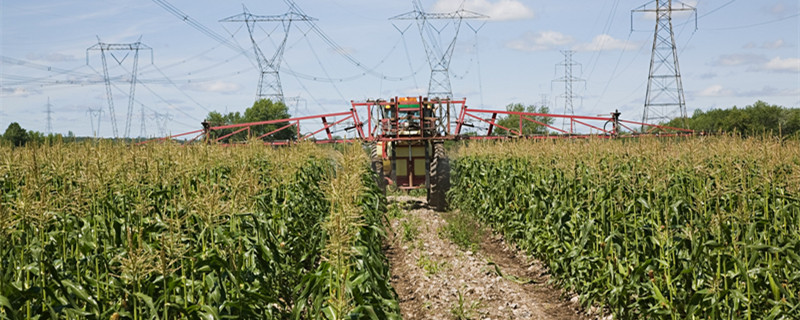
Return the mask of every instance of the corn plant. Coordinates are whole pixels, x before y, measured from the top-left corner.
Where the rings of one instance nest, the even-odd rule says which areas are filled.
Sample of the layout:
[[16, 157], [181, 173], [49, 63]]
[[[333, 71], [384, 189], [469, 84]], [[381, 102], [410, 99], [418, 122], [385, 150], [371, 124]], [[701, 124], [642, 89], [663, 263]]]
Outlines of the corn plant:
[[454, 181], [450, 200], [464, 212], [474, 215], [547, 264], [558, 284], [578, 294], [583, 305], [604, 305], [619, 318], [710, 319], [792, 319], [800, 315], [800, 149], [799, 143], [768, 139], [720, 137], [716, 138], [681, 140], [517, 142], [470, 144], [454, 163]]
[[[320, 271], [328, 238], [322, 227], [332, 210], [325, 189], [338, 169], [330, 159], [336, 154], [307, 144], [276, 150], [255, 144], [233, 148], [205, 145], [183, 147], [172, 144], [133, 147], [100, 142], [19, 148], [0, 147], [0, 319], [64, 318], [145, 319], [199, 318], [292, 318], [314, 318], [322, 309], [306, 309], [306, 313], [294, 312], [309, 299], [302, 294], [306, 277]], [[369, 200], [370, 215], [382, 217], [385, 201], [376, 191]], [[386, 287], [383, 298], [397, 303], [385, 277], [374, 277]], [[371, 247], [380, 250], [380, 235], [366, 239]], [[383, 259], [370, 257], [376, 271], [386, 267]], [[370, 220], [369, 229], [382, 230], [380, 218]], [[356, 300], [353, 310], [362, 307]]]

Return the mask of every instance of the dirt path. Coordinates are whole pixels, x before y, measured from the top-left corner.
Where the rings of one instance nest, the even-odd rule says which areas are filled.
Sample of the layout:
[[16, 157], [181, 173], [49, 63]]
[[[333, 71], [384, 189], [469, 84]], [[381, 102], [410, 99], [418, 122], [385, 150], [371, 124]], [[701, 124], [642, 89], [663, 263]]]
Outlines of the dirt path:
[[502, 239], [491, 236], [485, 236], [477, 252], [464, 251], [442, 234], [441, 228], [447, 224], [441, 214], [426, 208], [424, 198], [402, 196], [390, 197], [390, 202], [397, 203], [403, 211], [390, 212], [391, 229], [389, 233], [387, 253], [390, 261], [392, 277], [391, 281], [399, 296], [401, 310], [404, 319], [590, 319], [578, 311], [577, 303], [564, 300], [559, 290], [546, 285], [548, 277], [543, 267], [536, 261], [530, 260], [520, 253], [507, 247]]

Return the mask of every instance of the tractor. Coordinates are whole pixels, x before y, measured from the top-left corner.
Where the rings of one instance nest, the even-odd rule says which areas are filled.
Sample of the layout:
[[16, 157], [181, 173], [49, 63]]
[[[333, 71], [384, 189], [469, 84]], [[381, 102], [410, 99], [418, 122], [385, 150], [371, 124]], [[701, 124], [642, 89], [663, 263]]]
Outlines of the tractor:
[[398, 97], [385, 101], [381, 100], [368, 102], [376, 107], [377, 112], [376, 123], [376, 130], [371, 148], [372, 169], [377, 173], [378, 185], [385, 191], [388, 186], [395, 189], [403, 190], [426, 189], [428, 205], [433, 209], [443, 212], [447, 207], [446, 194], [450, 187], [450, 171], [449, 160], [445, 152], [444, 142], [448, 137], [447, 122], [451, 101], [447, 99], [431, 99], [419, 97]]

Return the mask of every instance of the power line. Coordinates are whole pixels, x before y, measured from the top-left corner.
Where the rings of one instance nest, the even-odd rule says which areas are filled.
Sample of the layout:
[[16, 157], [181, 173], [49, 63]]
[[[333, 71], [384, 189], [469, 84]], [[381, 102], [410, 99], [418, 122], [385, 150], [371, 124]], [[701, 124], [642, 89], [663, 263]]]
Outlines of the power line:
[[[172, 106], [168, 101], [153, 91], [147, 86], [143, 84], [143, 87], [152, 93], [163, 102], [168, 106]], [[178, 108], [171, 108], [198, 122], [202, 122], [197, 118]], [[137, 99], [133, 98], [135, 103], [137, 103], [143, 106], [148, 110], [154, 112], [158, 112], [158, 110], [149, 107]], [[115, 89], [120, 93], [124, 95], [127, 93], [114, 83], [111, 83], [111, 87]], [[188, 124], [178, 121], [173, 121], [190, 128], [196, 127], [196, 125], [192, 125]], [[100, 74], [99, 71], [93, 69], [96, 73]]]
[[[597, 65], [603, 50], [602, 50], [605, 44], [606, 37], [602, 37], [599, 48], [594, 52], [590, 58], [589, 62], [592, 67], [586, 79], [591, 79], [594, 71]], [[605, 24], [603, 28], [602, 34], [608, 34], [609, 31], [614, 19], [615, 14], [617, 10], [619, 4], [619, 0], [616, 0], [612, 6], [611, 10]], [[625, 50], [625, 47], [622, 49]]]
[[[353, 57], [350, 53], [322, 31], [322, 30], [317, 24], [312, 21], [305, 21], [318, 36], [333, 49], [333, 51], [339, 54], [346, 60], [358, 68], [364, 71], [363, 75], [368, 74], [385, 80], [396, 81], [403, 81], [405, 77], [386, 76], [386, 75], [369, 68]], [[293, 10], [301, 14], [306, 14], [293, 0], [283, 0]], [[312, 77], [313, 78], [321, 78], [319, 77]]]
[[160, 74], [175, 88], [182, 94], [198, 106], [209, 112], [211, 112], [211, 110], [207, 107], [201, 103], [197, 101], [190, 95], [185, 92], [179, 87], [160, 69], [154, 64], [153, 65]]
[[218, 34], [212, 30], [206, 27], [201, 23], [188, 15], [165, 0], [154, 0], [152, 1], [187, 24], [205, 35], [213, 39], [219, 43], [226, 46], [235, 51], [247, 54], [245, 49], [233, 43], [228, 39]]
[[[461, 8], [455, 11], [446, 13], [429, 13], [424, 11], [419, 0], [415, 0], [414, 3], [415, 10], [392, 17], [390, 20], [416, 20], [431, 71], [429, 80], [428, 95], [430, 97], [453, 98], [449, 69], [462, 21], [465, 19], [486, 19], [488, 16], [463, 9], [463, 3]], [[452, 21], [453, 31], [452, 41], [449, 38], [445, 44], [442, 40], [442, 32], [448, 25]], [[437, 28], [428, 20], [447, 20], [442, 28]]]
[[707, 28], [706, 30], [720, 31], [723, 30], [730, 30], [743, 29], [760, 26], [774, 23], [790, 19], [796, 17], [800, 16], [800, 12], [784, 17], [773, 20], [766, 21], [747, 25], [727, 27], [713, 28]]

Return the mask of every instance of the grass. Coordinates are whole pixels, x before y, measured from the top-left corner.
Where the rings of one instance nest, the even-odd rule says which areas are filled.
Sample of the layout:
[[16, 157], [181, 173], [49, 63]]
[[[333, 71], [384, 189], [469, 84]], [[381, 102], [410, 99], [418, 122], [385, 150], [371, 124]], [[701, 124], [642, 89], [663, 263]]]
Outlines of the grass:
[[417, 262], [417, 266], [421, 268], [425, 271], [427, 275], [435, 275], [444, 270], [449, 268], [449, 264], [445, 261], [437, 261], [433, 259], [426, 254], [422, 252]]
[[476, 319], [478, 316], [478, 312], [481, 306], [478, 301], [468, 301], [465, 296], [461, 292], [461, 290], [457, 290], [457, 299], [453, 303], [451, 307], [450, 312], [454, 319], [459, 320], [467, 320]]
[[412, 243], [419, 237], [420, 231], [421, 222], [419, 218], [415, 216], [408, 216], [400, 222], [401, 228], [401, 236], [403, 241], [408, 243]]
[[439, 236], [444, 239], [448, 239], [454, 243], [463, 250], [469, 250], [475, 252], [480, 251], [480, 246], [486, 234], [486, 229], [478, 220], [463, 212], [458, 211], [454, 212], [445, 212], [442, 216], [447, 223], [439, 229]]

